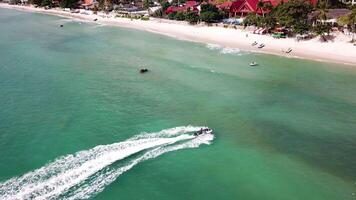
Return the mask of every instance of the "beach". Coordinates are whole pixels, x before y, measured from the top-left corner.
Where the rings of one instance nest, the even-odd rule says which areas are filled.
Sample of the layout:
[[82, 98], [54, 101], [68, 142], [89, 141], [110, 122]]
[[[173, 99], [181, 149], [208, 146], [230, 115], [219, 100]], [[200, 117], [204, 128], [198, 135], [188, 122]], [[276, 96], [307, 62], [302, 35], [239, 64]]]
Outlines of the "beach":
[[[222, 46], [222, 47], [235, 48], [261, 53], [267, 53], [282, 56], [307, 59], [328, 62], [340, 63], [353, 66], [356, 66], [356, 47], [349, 42], [351, 38], [339, 33], [332, 41], [326, 42], [320, 42], [320, 38], [316, 38], [306, 41], [296, 41], [295, 38], [276, 39], [266, 35], [252, 34], [251, 31], [244, 30], [210, 26], [199, 26], [189, 25], [188, 23], [162, 19], [152, 18], [148, 21], [136, 20], [112, 17], [110, 18], [97, 15], [87, 15], [67, 12], [60, 9], [50, 9], [46, 10], [42, 8], [37, 8], [30, 6], [22, 6], [0, 3], [0, 8], [16, 9], [31, 12], [43, 13], [65, 17], [74, 18], [91, 22], [95, 19], [99, 19], [95, 23], [112, 26], [116, 26], [137, 29], [147, 31], [172, 37], [177, 39]], [[265, 47], [261, 49], [251, 45], [255, 41], [261, 44], [265, 44]], [[290, 47], [293, 51], [288, 54], [283, 52]]]

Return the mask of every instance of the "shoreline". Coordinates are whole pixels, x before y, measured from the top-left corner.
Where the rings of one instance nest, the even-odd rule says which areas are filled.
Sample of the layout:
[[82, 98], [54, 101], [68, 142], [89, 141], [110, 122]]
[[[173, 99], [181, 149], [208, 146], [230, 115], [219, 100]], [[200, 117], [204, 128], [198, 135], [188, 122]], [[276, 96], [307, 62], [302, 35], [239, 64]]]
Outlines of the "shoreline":
[[[311, 40], [297, 42], [294, 38], [276, 39], [270, 36], [254, 34], [244, 30], [210, 26], [197, 26], [189, 25], [188, 23], [163, 19], [151, 18], [147, 21], [139, 20], [133, 20], [125, 18], [107, 18], [96, 15], [88, 15], [66, 12], [59, 9], [52, 9], [46, 10], [42, 8], [36, 8], [29, 6], [22, 6], [0, 3], [0, 8], [4, 8], [30, 12], [54, 15], [62, 17], [79, 19], [89, 22], [105, 25], [135, 29], [141, 30], [163, 35], [177, 39], [207, 44], [215, 44], [223, 47], [234, 48], [259, 53], [271, 54], [285, 57], [312, 60], [322, 62], [328, 62], [349, 65], [356, 67], [356, 47], [347, 41], [350, 39], [343, 35], [337, 36], [333, 42], [328, 42], [324, 43], [315, 38]], [[262, 50], [250, 45], [255, 41], [266, 45]], [[281, 49], [287, 49], [292, 47], [293, 51], [289, 54], [283, 53]], [[98, 21], [94, 22], [95, 17]]]

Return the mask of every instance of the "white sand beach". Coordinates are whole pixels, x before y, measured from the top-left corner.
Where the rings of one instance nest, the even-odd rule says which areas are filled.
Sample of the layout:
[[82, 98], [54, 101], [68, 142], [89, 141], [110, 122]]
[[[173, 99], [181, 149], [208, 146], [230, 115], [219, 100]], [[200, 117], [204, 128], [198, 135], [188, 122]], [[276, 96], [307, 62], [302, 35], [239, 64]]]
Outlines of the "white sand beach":
[[[22, 6], [0, 3], [1, 8], [17, 9], [25, 11], [43, 13], [72, 18], [76, 18], [92, 22], [95, 19], [99, 19], [94, 23], [99, 23], [104, 25], [117, 26], [138, 29], [161, 34], [183, 40], [219, 45], [224, 47], [235, 48], [263, 53], [274, 54], [284, 56], [308, 59], [330, 62], [341, 63], [353, 66], [356, 66], [356, 46], [350, 43], [351, 37], [338, 33], [333, 41], [324, 42], [320, 42], [319, 38], [315, 38], [307, 41], [297, 41], [293, 38], [281, 39], [275, 39], [270, 36], [254, 34], [246, 30], [235, 29], [219, 27], [195, 26], [182, 22], [153, 18], [148, 21], [126, 19], [126, 18], [105, 17], [97, 15], [87, 15], [67, 12], [60, 9], [52, 9], [46, 10], [42, 8], [35, 8], [31, 6]], [[265, 47], [261, 49], [251, 45], [254, 41], [265, 44]], [[292, 47], [293, 51], [287, 54], [282, 51]]]

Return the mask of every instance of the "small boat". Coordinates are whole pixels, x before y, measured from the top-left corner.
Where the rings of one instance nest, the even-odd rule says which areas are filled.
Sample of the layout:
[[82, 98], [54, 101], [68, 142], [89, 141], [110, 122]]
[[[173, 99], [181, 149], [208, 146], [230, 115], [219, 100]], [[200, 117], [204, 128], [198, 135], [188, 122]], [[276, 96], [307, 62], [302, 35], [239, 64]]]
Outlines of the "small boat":
[[291, 53], [292, 51], [291, 47], [290, 49], [289, 47], [285, 53]]
[[253, 46], [254, 46], [258, 44], [256, 41], [251, 44]]
[[258, 63], [256, 62], [252, 62], [248, 65], [251, 66], [258, 66]]
[[193, 136], [197, 136], [205, 134], [212, 134], [213, 132], [213, 130], [209, 128], [205, 128], [203, 129], [204, 128], [201, 129], [193, 134], [195, 135]]
[[148, 69], [144, 68], [142, 70], [141, 68], [139, 72], [141, 73], [144, 73], [148, 72]]
[[262, 44], [259, 45], [258, 48], [262, 48], [266, 46], [262, 43]]
[[96, 18], [92, 21], [97, 21], [99, 19]]
[[61, 27], [63, 27], [62, 23], [60, 26]]

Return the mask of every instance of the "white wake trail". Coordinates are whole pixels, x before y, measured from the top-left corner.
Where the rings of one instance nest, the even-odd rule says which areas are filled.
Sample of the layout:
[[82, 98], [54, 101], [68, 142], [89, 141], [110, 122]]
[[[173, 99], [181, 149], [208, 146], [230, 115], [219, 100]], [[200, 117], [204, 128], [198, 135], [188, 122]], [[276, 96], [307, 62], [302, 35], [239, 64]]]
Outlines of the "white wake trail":
[[[161, 131], [157, 133], [151, 133], [139, 135], [125, 141], [108, 145], [100, 145], [89, 150], [81, 151], [75, 154], [61, 157], [43, 167], [20, 177], [16, 177], [0, 184], [0, 199], [8, 200], [25, 199], [52, 199], [57, 198], [65, 193], [73, 187], [74, 190], [68, 198], [73, 199], [79, 199], [88, 198], [92, 195], [97, 193], [103, 190], [105, 186], [109, 184], [113, 181], [121, 174], [128, 170], [141, 161], [156, 157], [161, 154], [170, 151], [169, 148], [180, 145], [186, 145], [198, 139], [191, 135], [183, 134], [198, 130], [202, 127], [196, 127], [189, 126], [185, 127], [178, 127]], [[149, 150], [138, 158], [131, 161], [126, 165], [114, 171], [108, 171], [102, 174], [100, 171], [118, 161], [145, 150]], [[74, 188], [77, 186], [93, 176], [94, 177], [90, 184], [85, 184], [85, 187]], [[174, 144], [183, 140], [183, 144]], [[188, 146], [180, 148], [190, 148]], [[98, 177], [93, 175], [99, 174]]]
[[87, 199], [103, 191], [105, 187], [115, 181], [119, 176], [132, 168], [136, 165], [143, 161], [150, 159], [155, 158], [165, 153], [182, 149], [195, 148], [199, 147], [202, 144], [209, 144], [215, 137], [211, 134], [206, 134], [187, 141], [183, 143], [167, 146], [161, 146], [153, 149], [147, 152], [141, 156], [129, 162], [129, 163], [122, 167], [108, 171], [102, 174], [97, 177], [89, 184], [87, 184], [80, 188], [77, 188], [69, 197], [65, 198], [69, 200], [83, 199]]

